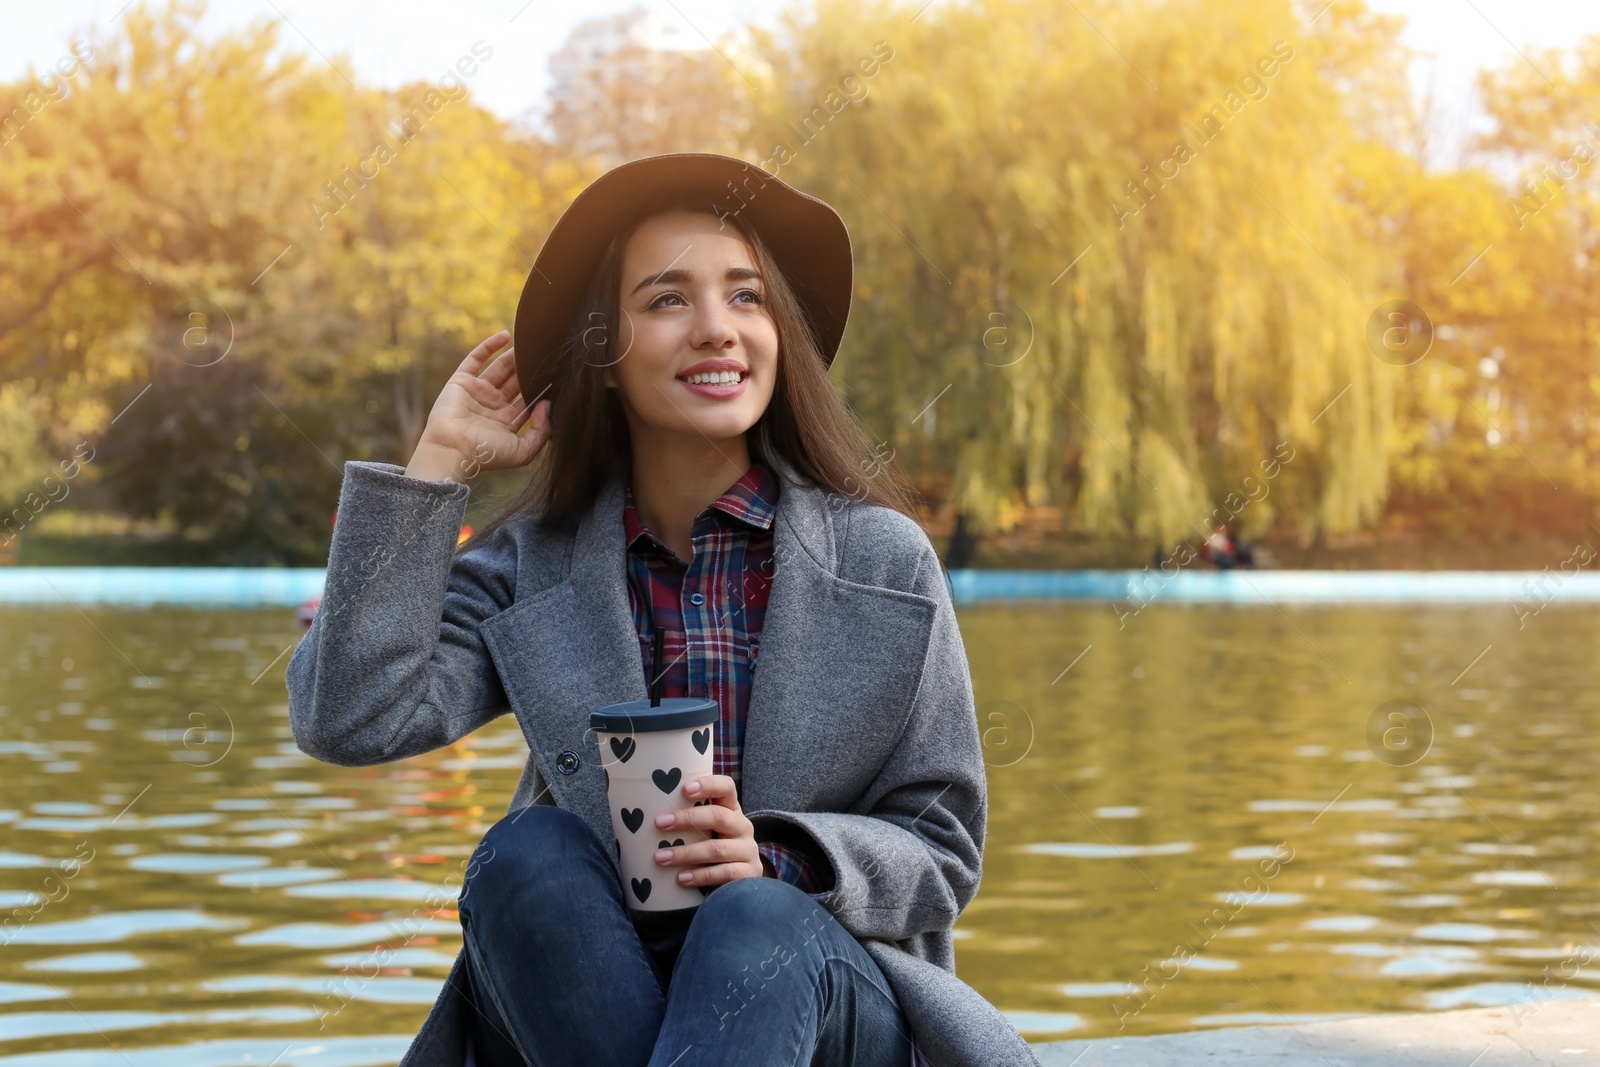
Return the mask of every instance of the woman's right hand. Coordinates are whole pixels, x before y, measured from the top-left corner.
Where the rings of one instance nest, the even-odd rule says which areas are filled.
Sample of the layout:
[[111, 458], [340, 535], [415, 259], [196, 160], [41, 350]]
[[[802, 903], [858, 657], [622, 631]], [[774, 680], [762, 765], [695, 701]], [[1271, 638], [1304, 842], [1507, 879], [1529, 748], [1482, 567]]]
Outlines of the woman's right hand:
[[405, 474], [424, 480], [464, 482], [482, 470], [515, 468], [533, 461], [548, 439], [550, 400], [544, 398], [528, 409], [522, 400], [510, 334], [503, 329], [476, 346], [447, 381], [433, 407]]

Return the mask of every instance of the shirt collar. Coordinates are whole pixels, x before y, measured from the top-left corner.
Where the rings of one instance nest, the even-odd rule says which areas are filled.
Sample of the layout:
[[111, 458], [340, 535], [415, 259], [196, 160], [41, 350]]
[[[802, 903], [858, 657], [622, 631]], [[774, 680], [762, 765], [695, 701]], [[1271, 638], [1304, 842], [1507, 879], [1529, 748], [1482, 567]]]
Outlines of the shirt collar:
[[[704, 517], [713, 510], [722, 512], [751, 527], [766, 530], [771, 528], [776, 513], [779, 482], [767, 466], [757, 461], [753, 461], [742, 477], [699, 514]], [[625, 484], [623, 514], [626, 545], [631, 549], [640, 536], [648, 534], [654, 538], [635, 508], [630, 477]]]

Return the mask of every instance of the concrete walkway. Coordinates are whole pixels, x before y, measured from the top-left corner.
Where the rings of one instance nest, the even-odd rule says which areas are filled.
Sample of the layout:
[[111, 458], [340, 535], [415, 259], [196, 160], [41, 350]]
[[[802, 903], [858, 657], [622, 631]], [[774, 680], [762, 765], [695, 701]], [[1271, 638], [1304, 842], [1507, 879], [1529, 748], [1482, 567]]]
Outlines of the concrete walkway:
[[1600, 1066], [1600, 1000], [1553, 1000], [1536, 1007], [1498, 1008], [1418, 1014], [1393, 1014], [1311, 1024], [1250, 1027], [1148, 1037], [1053, 1042], [1033, 1046], [1042, 1067], [1185, 1067], [1195, 1064], [1330, 1067], [1528, 1067], [1545, 1064], [1572, 1067]]

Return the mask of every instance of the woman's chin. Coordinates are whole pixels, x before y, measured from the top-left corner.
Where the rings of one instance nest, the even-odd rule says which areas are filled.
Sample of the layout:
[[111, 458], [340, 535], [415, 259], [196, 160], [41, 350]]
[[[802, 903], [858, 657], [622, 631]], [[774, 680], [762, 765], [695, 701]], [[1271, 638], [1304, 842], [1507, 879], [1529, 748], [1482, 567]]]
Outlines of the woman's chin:
[[744, 437], [753, 426], [756, 420], [732, 419], [709, 419], [705, 420], [696, 420], [691, 431], [696, 437], [716, 442], [730, 441]]
[[703, 447], [708, 441], [715, 445], [741, 438], [755, 425], [757, 418], [740, 417], [730, 412], [707, 417], [679, 418], [668, 424], [656, 424], [650, 428], [649, 436], [661, 445], [666, 445], [676, 439], [687, 445]]

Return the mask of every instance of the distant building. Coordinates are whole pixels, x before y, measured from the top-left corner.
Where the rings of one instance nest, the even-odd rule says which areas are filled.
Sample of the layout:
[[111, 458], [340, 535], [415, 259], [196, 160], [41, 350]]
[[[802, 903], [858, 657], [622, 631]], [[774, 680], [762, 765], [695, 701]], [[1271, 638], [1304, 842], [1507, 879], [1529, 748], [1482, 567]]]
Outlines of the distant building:
[[673, 11], [654, 12], [637, 5], [626, 13], [583, 21], [550, 59], [548, 128], [562, 149], [596, 160], [604, 169], [658, 152], [707, 151], [740, 154], [749, 116], [744, 81], [770, 73], [745, 28], [722, 34], [716, 47], [708, 42], [702, 30]]
[[[551, 76], [550, 99], [552, 110], [565, 107], [580, 111], [593, 102], [585, 97], [594, 92], [595, 72], [609, 64], [623, 62], [629, 65], [648, 63], [672, 53], [701, 52], [709, 48], [703, 37], [673, 16], [636, 7], [622, 14], [586, 20], [577, 26], [564, 44], [548, 60]], [[641, 79], [654, 72], [646, 69], [633, 70]]]

